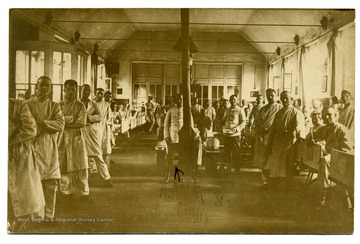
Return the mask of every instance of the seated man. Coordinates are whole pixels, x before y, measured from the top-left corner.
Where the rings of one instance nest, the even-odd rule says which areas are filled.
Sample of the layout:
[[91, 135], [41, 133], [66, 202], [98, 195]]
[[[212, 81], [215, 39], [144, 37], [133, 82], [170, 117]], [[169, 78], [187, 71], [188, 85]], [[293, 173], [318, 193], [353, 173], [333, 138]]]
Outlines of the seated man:
[[348, 129], [343, 125], [338, 122], [338, 115], [334, 108], [329, 107], [322, 110], [322, 117], [325, 124], [320, 131], [319, 137], [325, 141], [325, 143], [317, 143], [322, 146], [323, 156], [319, 163], [319, 169], [318, 182], [320, 183], [323, 193], [319, 208], [325, 206], [327, 202], [327, 191], [330, 185], [329, 176], [330, 164], [331, 150], [336, 149], [342, 151], [352, 151], [353, 147], [353, 142], [350, 137]]
[[312, 125], [309, 129], [309, 133], [308, 133], [306, 138], [312, 140], [313, 142], [317, 142], [322, 140], [321, 137], [321, 135], [319, 134], [321, 130], [319, 129], [323, 127], [323, 122], [321, 113], [316, 111], [313, 111], [310, 116], [311, 118]]

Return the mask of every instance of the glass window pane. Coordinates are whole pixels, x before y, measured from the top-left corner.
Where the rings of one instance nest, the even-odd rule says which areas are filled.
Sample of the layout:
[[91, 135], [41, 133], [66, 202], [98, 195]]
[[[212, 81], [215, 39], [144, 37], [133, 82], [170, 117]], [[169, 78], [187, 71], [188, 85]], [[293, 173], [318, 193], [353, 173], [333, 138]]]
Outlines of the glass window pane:
[[[19, 84], [27, 84], [29, 81], [29, 51], [18, 50], [17, 52], [16, 50], [16, 83]], [[27, 85], [26, 87], [24, 86], [23, 88], [27, 88]]]
[[44, 67], [45, 61], [44, 62], [45, 55], [44, 57], [44, 52], [35, 51], [31, 51], [31, 83], [36, 84], [38, 78], [44, 75]]
[[178, 85], [172, 85], [172, 94], [173, 98], [178, 92], [178, 88], [177, 90]]
[[60, 102], [62, 100], [61, 93], [62, 85], [58, 84], [53, 84], [53, 93], [52, 97], [53, 101], [58, 102]]
[[71, 79], [71, 53], [63, 53], [63, 79], [61, 83], [64, 83], [65, 81], [66, 80]]
[[80, 64], [80, 80], [81, 84], [80, 82], [81, 85], [84, 84], [84, 75], [85, 71], [84, 62], [84, 57], [82, 56], [80, 56], [81, 61]]
[[162, 86], [160, 85], [156, 85], [156, 98], [158, 98], [162, 99]]
[[156, 90], [155, 86], [157, 85], [150, 85], [150, 91], [149, 95], [155, 97], [156, 97], [156, 91], [154, 90]]
[[61, 70], [62, 65], [61, 52], [53, 52], [53, 72], [52, 83], [55, 84], [60, 84], [62, 83]]
[[82, 72], [81, 67], [81, 56], [79, 55], [77, 55], [77, 76], [76, 80], [77, 80], [79, 85], [83, 84], [81, 82], [81, 70]]
[[219, 90], [218, 99], [221, 98], [225, 97], [224, 96], [224, 86], [219, 86]]
[[203, 89], [203, 98], [208, 98], [208, 86], [204, 86], [202, 87]]
[[238, 87], [239, 86], [234, 86], [234, 94], [237, 95], [238, 98], [240, 94], [240, 91]]
[[139, 95], [139, 84], [134, 84], [134, 99], [138, 99], [137, 98]]
[[171, 95], [171, 86], [170, 85], [166, 85], [165, 88], [165, 95], [166, 97], [170, 97]]
[[228, 86], [227, 89], [227, 94], [226, 99], [229, 99], [230, 96], [234, 94], [234, 87], [232, 86]]
[[205, 103], [205, 99], [208, 99], [208, 86], [202, 86], [202, 95], [201, 104], [203, 107]]
[[216, 86], [212, 86], [212, 101], [213, 101], [217, 100], [217, 96], [218, 96], [217, 92], [218, 88], [217, 90], [218, 87]]

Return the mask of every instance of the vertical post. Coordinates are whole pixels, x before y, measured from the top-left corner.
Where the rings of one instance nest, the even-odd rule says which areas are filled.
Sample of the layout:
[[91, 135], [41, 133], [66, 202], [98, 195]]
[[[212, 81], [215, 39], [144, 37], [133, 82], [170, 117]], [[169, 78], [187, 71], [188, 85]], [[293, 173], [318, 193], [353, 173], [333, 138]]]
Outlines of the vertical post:
[[92, 53], [92, 60], [91, 64], [92, 74], [91, 72], [92, 76], [93, 86], [94, 92], [97, 88], [97, 83], [98, 67], [98, 63], [97, 58], [98, 60], [98, 56], [95, 52], [93, 55]]
[[[336, 47], [334, 39], [334, 35], [335, 36], [338, 34], [334, 32], [334, 33], [330, 40], [328, 46], [330, 43], [330, 49], [331, 57], [330, 55], [331, 61], [331, 82], [330, 95], [333, 96], [334, 96], [336, 91], [335, 87], [336, 85], [335, 75], [336, 58], [335, 60]], [[327, 80], [326, 82], [328, 82]]]
[[96, 43], [94, 46], [94, 51], [92, 55], [91, 56], [91, 64], [92, 74], [93, 88], [95, 92], [97, 88], [97, 84], [98, 68], [98, 51], [99, 45]]
[[195, 137], [196, 135], [192, 127], [193, 127], [191, 115], [190, 102], [190, 64], [189, 29], [189, 9], [181, 9], [181, 38], [182, 42], [181, 49], [182, 54], [181, 58], [182, 76], [182, 83], [183, 105], [183, 126], [179, 133], [179, 144], [180, 148], [179, 153], [179, 162], [184, 171], [188, 175], [192, 175], [194, 167], [195, 143]]
[[182, 83], [183, 103], [183, 107], [184, 117], [183, 126], [188, 130], [192, 126], [191, 122], [190, 97], [190, 59], [189, 36], [189, 9], [181, 9], [181, 36], [183, 41], [181, 61], [182, 73]]

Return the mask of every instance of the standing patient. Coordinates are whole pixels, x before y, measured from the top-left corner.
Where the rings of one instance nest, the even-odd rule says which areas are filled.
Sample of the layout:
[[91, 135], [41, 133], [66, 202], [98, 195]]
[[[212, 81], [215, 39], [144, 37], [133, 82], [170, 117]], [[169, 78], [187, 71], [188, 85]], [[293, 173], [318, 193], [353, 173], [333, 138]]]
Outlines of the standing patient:
[[88, 173], [88, 166], [84, 136], [84, 129], [86, 121], [86, 113], [84, 105], [76, 99], [77, 89], [77, 82], [74, 80], [66, 80], [64, 84], [64, 91], [65, 95], [64, 100], [60, 103], [66, 122], [64, 131], [59, 135], [59, 156], [62, 174], [60, 186], [60, 190], [64, 195], [69, 196], [75, 193], [76, 189], [80, 194], [81, 199], [87, 199], [89, 194]]
[[45, 76], [43, 76], [38, 79], [36, 87], [36, 96], [26, 102], [37, 124], [37, 135], [35, 140], [36, 160], [40, 173], [46, 205], [45, 206], [44, 218], [54, 218], [56, 201], [56, 194], [58, 187], [58, 182], [61, 178], [60, 171], [58, 153], [58, 145], [57, 141], [58, 133], [63, 131], [65, 124], [65, 120], [59, 104], [51, 100], [50, 97], [52, 90], [52, 84], [50, 78]]
[[9, 231], [13, 233], [20, 231], [27, 221], [17, 222], [17, 218], [38, 217], [43, 218], [44, 214], [42, 210], [45, 204], [40, 175], [37, 164], [36, 163], [33, 143], [36, 136], [36, 123], [27, 106], [23, 101], [12, 99], [9, 100], [9, 123], [8, 130], [9, 155], [8, 166], [8, 182], [9, 206], [8, 220], [10, 224]]
[[102, 156], [100, 136], [98, 124], [101, 122], [101, 114], [99, 110], [96, 102], [90, 100], [89, 98], [91, 91], [91, 87], [86, 84], [82, 86], [81, 95], [81, 101], [84, 105], [86, 109], [86, 126], [84, 132], [84, 136], [86, 144], [87, 151], [87, 155], [90, 159], [94, 159], [99, 173], [101, 177], [104, 181], [104, 187], [112, 187], [111, 178], [108, 169], [107, 165], [104, 160]]

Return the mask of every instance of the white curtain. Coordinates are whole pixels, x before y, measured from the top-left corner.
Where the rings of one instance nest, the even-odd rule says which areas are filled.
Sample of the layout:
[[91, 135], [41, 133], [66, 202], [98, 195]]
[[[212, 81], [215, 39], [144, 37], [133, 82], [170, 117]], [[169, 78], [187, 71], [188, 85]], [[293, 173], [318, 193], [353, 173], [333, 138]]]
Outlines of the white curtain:
[[354, 22], [340, 29], [335, 39], [335, 92], [336, 96], [340, 97], [341, 91], [345, 89], [350, 91], [354, 98], [355, 86], [355, 27]]
[[329, 71], [329, 53], [327, 43], [331, 37], [332, 33], [330, 33], [324, 37], [320, 39], [315, 43], [310, 46], [304, 48], [302, 52], [301, 58], [301, 62], [302, 66], [300, 71], [302, 77], [303, 91], [302, 98], [304, 106], [308, 106], [313, 98], [324, 98], [330, 96], [330, 84], [331, 84]]
[[[335, 95], [339, 97], [343, 89], [349, 90], [353, 95], [355, 91], [355, 28], [354, 23], [351, 23], [339, 29], [337, 33], [329, 32], [322, 37], [306, 46], [301, 47], [283, 60], [280, 58], [270, 64], [268, 75], [268, 87], [273, 88], [277, 91], [282, 91], [284, 87], [284, 74], [287, 75], [291, 74], [291, 93], [296, 98], [301, 98], [304, 106], [309, 106], [313, 98], [322, 99]], [[335, 63], [331, 62], [334, 54]], [[334, 84], [331, 83], [334, 75]]]

